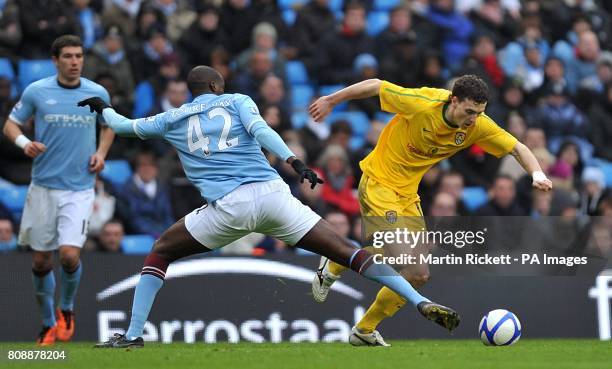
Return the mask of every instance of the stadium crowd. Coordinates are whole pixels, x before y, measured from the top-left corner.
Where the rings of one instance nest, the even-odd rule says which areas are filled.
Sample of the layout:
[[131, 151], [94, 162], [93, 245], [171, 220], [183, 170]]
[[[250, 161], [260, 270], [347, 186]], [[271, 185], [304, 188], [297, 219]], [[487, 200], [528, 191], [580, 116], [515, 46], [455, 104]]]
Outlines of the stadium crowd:
[[[381, 112], [376, 97], [339, 106], [324, 124], [313, 123], [306, 111], [313, 98], [367, 78], [383, 78], [401, 86], [447, 88], [455, 75], [476, 74], [488, 83], [491, 93], [486, 113], [532, 150], [556, 188], [552, 193], [536, 193], [531, 190], [531, 179], [512, 157], [494, 158], [475, 145], [431, 169], [424, 177], [419, 191], [425, 215], [504, 215], [547, 216], [612, 215], [612, 51], [612, 2], [589, 0], [365, 0], [277, 0], [0, 0], [0, 59], [5, 62], [0, 69], [0, 124], [4, 123], [27, 79], [23, 61], [49, 59], [49, 44], [61, 34], [72, 33], [82, 36], [86, 50], [83, 76], [102, 84], [110, 93], [113, 107], [122, 114], [136, 119], [178, 107], [191, 99], [184, 76], [194, 65], [207, 64], [219, 70], [227, 81], [226, 91], [247, 94], [257, 102], [263, 117], [285, 140], [296, 155], [319, 172], [326, 182], [313, 190], [299, 183], [291, 166], [268, 157], [296, 196], [330, 221], [343, 235], [360, 240], [359, 206], [356, 191], [361, 173], [358, 164], [373, 148], [390, 115]], [[198, 191], [187, 182], [175, 151], [165, 142], [128, 140], [117, 137], [107, 159], [115, 162], [128, 161], [131, 167], [123, 184], [104, 171], [97, 181], [95, 202], [87, 248], [120, 253], [124, 235], [146, 235], [152, 241], [179, 218], [203, 203]], [[28, 185], [32, 161], [3, 136], [0, 140], [0, 186]], [[253, 234], [222, 251], [255, 254], [284, 251], [285, 244]], [[16, 248], [15, 232], [20, 221], [7, 204], [0, 204], [0, 250]]]

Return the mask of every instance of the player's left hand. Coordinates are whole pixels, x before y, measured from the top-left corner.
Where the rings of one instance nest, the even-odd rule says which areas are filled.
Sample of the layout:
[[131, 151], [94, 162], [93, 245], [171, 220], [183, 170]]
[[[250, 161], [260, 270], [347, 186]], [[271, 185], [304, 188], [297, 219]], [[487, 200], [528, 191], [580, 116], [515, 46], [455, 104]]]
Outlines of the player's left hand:
[[334, 105], [330, 100], [329, 96], [323, 96], [318, 98], [315, 102], [311, 104], [308, 110], [309, 113], [313, 118], [316, 122], [321, 122], [330, 114], [334, 107]]
[[544, 173], [540, 171], [541, 172], [534, 172], [532, 175], [533, 179], [532, 186], [537, 189], [540, 190], [544, 191], [548, 191], [552, 190], [552, 182], [548, 179]]
[[323, 184], [324, 182], [322, 179], [318, 178], [317, 174], [311, 169], [306, 166], [303, 162], [298, 159], [294, 159], [291, 163], [291, 165], [295, 171], [299, 174], [300, 178], [300, 183], [304, 183], [305, 178], [311, 183], [311, 189], [314, 189], [317, 184]]
[[106, 103], [105, 101], [98, 97], [91, 97], [78, 102], [77, 105], [80, 107], [89, 106], [91, 112], [93, 113], [94, 111], [100, 114], [102, 114], [103, 110], [111, 106]]
[[95, 154], [91, 156], [89, 166], [89, 171], [93, 173], [98, 173], [102, 171], [104, 169], [105, 165], [105, 161], [104, 157], [100, 154], [96, 152]]

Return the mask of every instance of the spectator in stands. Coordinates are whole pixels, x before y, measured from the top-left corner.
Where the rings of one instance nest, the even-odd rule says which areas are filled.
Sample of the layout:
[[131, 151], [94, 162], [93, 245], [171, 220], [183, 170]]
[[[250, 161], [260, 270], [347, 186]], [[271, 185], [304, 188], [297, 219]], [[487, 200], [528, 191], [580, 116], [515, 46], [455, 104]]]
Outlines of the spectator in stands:
[[289, 104], [287, 99], [284, 81], [274, 74], [268, 74], [263, 80], [261, 84], [257, 95], [253, 97], [259, 106], [270, 105], [275, 105], [280, 107], [283, 114], [287, 115], [289, 110]]
[[252, 30], [258, 20], [255, 13], [249, 6], [249, 0], [227, 0], [221, 8], [220, 25], [223, 30], [228, 36], [228, 50], [233, 57], [248, 47], [251, 40]]
[[571, 92], [574, 94], [581, 85], [586, 84], [591, 80], [597, 76], [597, 60], [601, 53], [599, 41], [596, 35], [591, 31], [585, 31], [578, 35], [578, 42], [576, 46], [576, 51], [575, 55], [571, 55], [567, 60], [567, 66], [566, 77], [568, 82], [568, 86]]
[[254, 28], [252, 34], [252, 42], [250, 47], [240, 53], [236, 59], [236, 66], [238, 72], [245, 70], [248, 66], [252, 54], [256, 51], [263, 51], [268, 55], [272, 63], [272, 71], [278, 76], [283, 79], [285, 78], [285, 70], [286, 60], [282, 54], [280, 54], [277, 48], [277, 40], [278, 34], [275, 28], [270, 23], [264, 22], [260, 22]]
[[519, 27], [518, 20], [519, 14], [504, 7], [501, 0], [485, 0], [480, 2], [480, 5], [472, 10], [469, 14], [469, 18], [474, 25], [476, 33], [492, 35], [495, 43], [498, 45], [504, 45], [515, 38]]
[[500, 160], [492, 155], [487, 155], [483, 148], [475, 144], [451, 157], [449, 160], [453, 168], [461, 173], [464, 177], [466, 186], [474, 186], [489, 187], [493, 182], [498, 169], [500, 165]]
[[[288, 184], [292, 194], [297, 197], [299, 192], [300, 182], [300, 178], [289, 164], [283, 161], [277, 160], [276, 157], [272, 157], [276, 160], [272, 165], [277, 171], [283, 180]], [[304, 147], [298, 142], [293, 141], [289, 141], [287, 145], [297, 158], [304, 162], [307, 162], [307, 155]], [[268, 159], [271, 160], [270, 155], [268, 155]]]
[[113, 76], [116, 84], [114, 92], [129, 99], [133, 96], [134, 84], [132, 70], [124, 46], [120, 28], [117, 26], [112, 26], [105, 31], [104, 38], [96, 43], [91, 50], [85, 60], [83, 75], [88, 78], [93, 80], [102, 74], [109, 74]]
[[504, 84], [505, 78], [504, 70], [500, 66], [497, 57], [497, 52], [495, 44], [492, 37], [487, 34], [476, 35], [473, 40], [471, 51], [464, 63], [464, 65], [459, 74], [475, 74], [482, 78], [488, 85], [493, 97], [496, 98], [495, 92]]
[[66, 10], [66, 3], [62, 0], [19, 0], [19, 10], [22, 33], [23, 37], [21, 42], [20, 55], [30, 59], [44, 59], [48, 58], [50, 48], [53, 41], [61, 35], [70, 34], [76, 34], [78, 29], [78, 25], [73, 12]]
[[[371, 54], [360, 54], [355, 59], [353, 64], [354, 74], [353, 81], [350, 83], [356, 83], [367, 79], [378, 78], [378, 60]], [[370, 119], [373, 119], [375, 114], [380, 111], [380, 100], [377, 95], [368, 98], [351, 100], [348, 104], [350, 110], [360, 111], [367, 114]]]
[[[519, 178], [515, 178], [516, 182], [516, 198], [518, 205], [528, 213], [532, 213], [532, 206], [535, 200], [532, 199], [532, 195], [541, 191], [534, 191], [532, 184], [532, 177], [523, 171], [523, 176]], [[542, 171], [549, 176], [551, 166], [555, 163], [555, 157], [543, 145], [542, 147], [531, 149], [541, 167]], [[500, 171], [499, 174], [503, 175], [508, 173]]]
[[106, 252], [110, 252], [112, 253], [121, 251], [121, 243], [125, 234], [123, 225], [120, 221], [116, 220], [110, 220], [103, 226], [99, 236], [98, 251]]
[[546, 60], [544, 67], [544, 79], [540, 87], [528, 94], [528, 103], [535, 105], [538, 100], [545, 96], [550, 86], [567, 86], [567, 81], [565, 77], [565, 65], [562, 59], [555, 57], [551, 57]]
[[291, 123], [289, 117], [279, 105], [273, 104], [266, 104], [261, 107], [260, 110], [262, 118], [267, 122], [269, 126], [282, 136], [283, 133], [292, 129]]
[[326, 36], [322, 39], [318, 47], [319, 48], [317, 75], [321, 84], [347, 84], [352, 82], [353, 74], [353, 61], [357, 55], [365, 53], [374, 53], [374, 40], [365, 33], [366, 19], [366, 11], [365, 7], [361, 2], [355, 1], [351, 1], [346, 4], [341, 28], [337, 31]]
[[96, 184], [94, 188], [95, 194], [92, 212], [89, 221], [88, 232], [90, 236], [97, 236], [101, 231], [104, 225], [114, 216], [116, 203], [116, 198], [106, 189], [106, 185], [99, 176], [96, 179]]
[[276, 0], [253, 0], [251, 4], [251, 8], [254, 14], [254, 18], [260, 23], [263, 22], [271, 24], [277, 32], [277, 48], [280, 54], [286, 59], [294, 59], [297, 55], [298, 51], [294, 44], [292, 32], [289, 25], [284, 20]]
[[515, 198], [516, 196], [515, 183], [511, 177], [500, 175], [502, 176], [497, 176], [490, 190], [491, 198], [487, 203], [476, 210], [475, 215], [480, 216], [519, 216], [526, 215], [526, 211], [518, 205]]
[[612, 82], [606, 86], [605, 90], [591, 107], [588, 114], [590, 124], [589, 141], [594, 145], [594, 155], [608, 161], [612, 161], [612, 123]]
[[381, 133], [385, 126], [385, 123], [373, 119], [370, 123], [370, 128], [366, 136], [366, 141], [364, 145], [356, 152], [353, 154], [351, 159], [352, 163], [352, 168], [355, 178], [355, 182], [358, 183], [361, 179], [362, 172], [360, 167], [359, 162], [372, 152], [377, 143]]
[[323, 150], [326, 142], [330, 135], [330, 127], [326, 124], [317, 123], [309, 116], [304, 126], [297, 132], [299, 141], [301, 142], [305, 149], [309, 160], [306, 163], [310, 166], [315, 165], [316, 161]]
[[419, 185], [417, 192], [420, 198], [422, 211], [426, 214], [429, 214], [431, 205], [433, 201], [434, 196], [437, 194], [442, 172], [440, 165], [434, 165], [425, 173]]
[[[95, 77], [94, 81], [104, 87], [108, 91], [111, 98], [111, 105], [115, 110], [117, 112], [125, 116], [131, 116], [133, 107], [132, 98], [133, 90], [128, 91], [128, 95], [124, 95], [118, 91], [118, 81], [112, 74], [106, 73], [100, 73]], [[118, 136], [114, 142], [115, 146], [117, 143], [117, 139], [122, 139]], [[111, 151], [113, 151], [114, 147], [111, 147]]]
[[[510, 155], [507, 155], [501, 158], [498, 174], [504, 174], [510, 176], [516, 181], [525, 175], [525, 171], [517, 161]], [[507, 131], [513, 135], [519, 142], [524, 142], [525, 135], [527, 128], [525, 121], [519, 114], [513, 113], [508, 120], [508, 126]]]
[[348, 238], [356, 247], [360, 246], [359, 242], [351, 238], [351, 226], [349, 217], [344, 213], [340, 211], [335, 210], [331, 210], [326, 213], [324, 217], [330, 224], [336, 233], [343, 237]]
[[530, 216], [533, 218], [547, 217], [546, 216], [550, 215], [551, 205], [552, 204], [553, 192], [551, 191], [543, 192], [545, 191], [533, 191], [532, 196], [533, 198], [531, 206]]
[[[380, 58], [380, 72], [381, 78], [394, 81], [396, 84], [404, 86], [416, 86], [420, 70], [425, 67], [421, 64], [421, 58], [418, 53], [417, 42], [416, 36], [410, 32], [397, 37], [391, 43], [389, 52]], [[411, 68], [405, 68], [404, 65], [411, 65]]]
[[[446, 80], [445, 75], [446, 71], [443, 67], [444, 63], [440, 54], [434, 50], [430, 50], [423, 53], [418, 64], [415, 86], [426, 86], [434, 88], [445, 88]], [[404, 84], [405, 87], [410, 85]]]
[[528, 127], [525, 133], [524, 140], [524, 144], [531, 150], [542, 148], [547, 148], [546, 136], [542, 128], [534, 127]]
[[575, 141], [580, 147], [584, 159], [590, 158], [592, 150], [592, 146], [587, 140], [588, 126], [588, 122], [585, 117], [571, 101], [568, 89], [562, 85], [556, 84], [552, 85], [547, 85], [543, 92], [543, 102], [534, 112], [533, 122], [543, 129], [546, 135], [549, 147], [552, 152], [557, 152], [562, 142], [569, 139]]
[[0, 203], [0, 219], [7, 219], [14, 223], [15, 221], [15, 219], [13, 219], [13, 216], [8, 208], [1, 202]]
[[337, 208], [344, 213], [350, 216], [355, 216], [359, 214], [359, 203], [353, 191], [354, 179], [350, 166], [347, 153], [342, 146], [332, 144], [327, 147], [318, 160], [318, 167], [322, 174], [322, 178], [325, 182], [322, 186], [322, 199], [329, 205]]
[[13, 229], [13, 223], [8, 219], [4, 219], [0, 218], [0, 252], [5, 252], [17, 249], [17, 239]]
[[[162, 27], [165, 25], [166, 21], [165, 17], [161, 11], [154, 7], [149, 3], [144, 3], [137, 12], [136, 19], [128, 22], [129, 26], [113, 23], [111, 21], [111, 24], [120, 26], [129, 44], [127, 48], [132, 52], [137, 52], [140, 48], [142, 43], [146, 42], [148, 36], [152, 28], [157, 27]], [[127, 31], [128, 26], [131, 31]]]
[[453, 196], [457, 203], [457, 212], [461, 215], [467, 215], [468, 212], [463, 202], [464, 177], [458, 172], [453, 170], [442, 173], [439, 184], [438, 193], [447, 193]]
[[171, 53], [162, 57], [159, 63], [157, 73], [150, 76], [145, 80], [141, 82], [136, 86], [134, 107], [134, 117], [138, 118], [146, 116], [147, 112], [153, 109], [155, 102], [160, 100], [164, 92], [169, 81], [179, 79], [181, 74], [180, 64], [180, 60], [177, 54]]
[[205, 3], [201, 5], [197, 5], [198, 15], [186, 31], [182, 35], [178, 42], [184, 64], [184, 70], [189, 70], [198, 65], [212, 65], [212, 55], [214, 50], [220, 48], [224, 48], [228, 41], [227, 37], [223, 30], [219, 27], [219, 11], [217, 7]]
[[262, 50], [255, 50], [250, 56], [250, 60], [248, 68], [242, 72], [236, 75], [236, 77], [231, 81], [231, 85], [233, 92], [240, 93], [250, 96], [256, 96], [263, 81], [273, 70], [273, 64], [268, 53]]
[[349, 122], [345, 120], [338, 120], [333, 122], [327, 142], [328, 145], [337, 145], [339, 146], [348, 153], [350, 150], [350, 140], [352, 136], [353, 132], [351, 126]]
[[135, 80], [139, 82], [153, 76], [162, 64], [164, 58], [174, 54], [177, 59], [179, 57], [174, 52], [173, 45], [167, 37], [165, 29], [162, 25], [154, 25], [149, 31], [147, 35], [146, 42], [142, 44], [141, 48], [134, 55], [132, 62], [132, 68]]
[[456, 198], [452, 195], [448, 193], [444, 192], [439, 192], [434, 196], [432, 204], [429, 213], [430, 216], [438, 217], [441, 216], [457, 216], [457, 202]]
[[0, 3], [0, 57], [16, 58], [18, 54], [20, 44], [22, 40], [22, 34], [19, 11], [20, 10], [16, 0], [7, 0]]
[[314, 77], [316, 72], [316, 66], [320, 53], [318, 46], [319, 42], [326, 36], [334, 32], [336, 25], [336, 19], [329, 7], [329, 0], [312, 0], [297, 11], [296, 19], [293, 28], [294, 38], [294, 42], [298, 50], [297, 58], [304, 62], [309, 73]]
[[612, 52], [608, 51], [603, 51], [597, 61], [597, 75], [581, 84], [578, 88], [575, 99], [576, 105], [583, 111], [588, 111], [593, 104], [597, 102], [600, 98], [606, 94], [606, 86], [612, 82]]
[[72, 0], [72, 2], [80, 29], [80, 35], [84, 45], [84, 50], [89, 50], [94, 44], [102, 31], [100, 18], [94, 9], [90, 6], [91, 0]]
[[579, 187], [578, 184], [583, 168], [583, 159], [581, 158], [579, 148], [577, 144], [571, 141], [564, 141], [561, 145], [557, 154], [557, 161], [550, 167], [549, 172], [554, 179], [551, 179], [553, 183], [557, 182], [560, 188], [572, 191]]
[[426, 14], [427, 19], [436, 26], [441, 35], [442, 47], [443, 55], [447, 66], [452, 70], [457, 70], [461, 67], [464, 57], [469, 54], [470, 46], [470, 38], [474, 31], [474, 27], [471, 21], [462, 14], [454, 10], [455, 0], [432, 0]]
[[123, 212], [131, 233], [142, 234], [148, 234], [156, 238], [160, 236], [174, 221], [168, 192], [158, 179], [158, 165], [155, 156], [150, 152], [142, 152], [136, 156], [134, 175], [124, 188], [121, 194], [123, 204], [126, 208]]
[[497, 122], [504, 127], [509, 126], [509, 121], [513, 115], [517, 115], [524, 119], [532, 113], [525, 101], [524, 97], [525, 95], [519, 84], [511, 80], [506, 80], [502, 88], [500, 95], [500, 102], [495, 101], [487, 106], [487, 114]]
[[[410, 9], [404, 5], [399, 5], [391, 10], [389, 14], [389, 23], [388, 27], [375, 37], [375, 51], [376, 57], [380, 60], [386, 59], [388, 57], [393, 57], [392, 52], [392, 48], [396, 41], [403, 38], [409, 38], [414, 40], [418, 39], [416, 32], [412, 28], [412, 19]], [[425, 48], [428, 45], [423, 45], [419, 40], [419, 47]]]
[[178, 79], [176, 80], [169, 80], [167, 83], [162, 96], [161, 95], [154, 107], [146, 116], [151, 116], [177, 108], [178, 108], [187, 102], [189, 98], [189, 93], [186, 81]]
[[580, 193], [579, 206], [579, 214], [594, 216], [602, 215], [600, 211], [600, 205], [602, 201], [606, 196], [605, 191], [606, 189], [605, 176], [603, 172], [600, 168], [591, 166], [593, 167], [586, 167], [582, 173], [582, 188]]
[[[325, 214], [330, 207], [322, 198], [322, 186], [317, 186], [313, 189], [310, 188], [310, 184], [306, 181], [303, 183], [299, 184], [297, 197], [303, 203], [308, 206], [319, 215]], [[321, 174], [321, 172], [317, 172], [317, 176]]]
[[196, 18], [197, 16], [191, 5], [192, 2], [187, 0], [155, 0], [150, 2], [150, 4], [164, 15], [166, 23], [168, 39], [172, 42], [178, 41], [182, 34]]
[[104, 9], [102, 16], [102, 22], [104, 27], [110, 27], [111, 25], [115, 25], [121, 27], [122, 32], [125, 36], [130, 37], [134, 35], [140, 19], [140, 15], [146, 6], [141, 6], [145, 2], [142, 0], [112, 0]]

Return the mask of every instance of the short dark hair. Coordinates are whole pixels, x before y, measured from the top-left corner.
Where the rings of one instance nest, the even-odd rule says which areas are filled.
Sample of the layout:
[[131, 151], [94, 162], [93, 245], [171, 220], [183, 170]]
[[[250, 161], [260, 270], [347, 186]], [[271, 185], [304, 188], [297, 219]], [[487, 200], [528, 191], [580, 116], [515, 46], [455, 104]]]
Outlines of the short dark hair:
[[456, 96], [461, 101], [469, 99], [479, 104], [487, 103], [489, 93], [487, 85], [482, 79], [475, 75], [465, 75], [458, 78], [453, 85], [452, 96]]
[[65, 47], [79, 47], [83, 48], [83, 42], [79, 36], [73, 35], [67, 34], [69, 35], [63, 35], [57, 38], [53, 43], [51, 47], [51, 55], [56, 57], [56, 58], [60, 56], [61, 50]]

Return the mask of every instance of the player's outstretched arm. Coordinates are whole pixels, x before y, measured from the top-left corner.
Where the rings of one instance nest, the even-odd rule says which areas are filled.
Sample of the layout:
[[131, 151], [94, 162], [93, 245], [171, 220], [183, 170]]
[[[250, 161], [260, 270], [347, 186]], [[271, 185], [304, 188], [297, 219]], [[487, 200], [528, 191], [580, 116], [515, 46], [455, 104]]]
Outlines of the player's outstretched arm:
[[544, 191], [548, 191], [552, 189], [552, 183], [546, 176], [542, 170], [536, 158], [530, 150], [524, 144], [517, 142], [511, 153], [519, 163], [533, 178], [533, 187]]
[[23, 149], [25, 154], [30, 158], [34, 158], [40, 154], [44, 153], [46, 151], [46, 147], [43, 143], [29, 140], [23, 133], [18, 124], [11, 120], [12, 119], [7, 119], [3, 129], [3, 133], [8, 139], [12, 141], [18, 146]]
[[357, 83], [340, 90], [330, 95], [323, 96], [316, 100], [309, 108], [309, 112], [310, 114], [316, 122], [321, 122], [333, 109], [336, 105], [342, 102], [354, 99], [362, 99], [378, 95], [382, 81], [378, 79], [369, 79]]
[[[136, 136], [133, 125], [134, 121], [127, 118], [115, 112], [113, 108], [105, 102], [100, 97], [91, 97], [78, 102], [77, 106], [84, 107], [89, 107], [90, 111], [103, 115], [106, 124], [118, 135], [131, 137]], [[109, 147], [113, 140], [110, 140]]]

